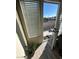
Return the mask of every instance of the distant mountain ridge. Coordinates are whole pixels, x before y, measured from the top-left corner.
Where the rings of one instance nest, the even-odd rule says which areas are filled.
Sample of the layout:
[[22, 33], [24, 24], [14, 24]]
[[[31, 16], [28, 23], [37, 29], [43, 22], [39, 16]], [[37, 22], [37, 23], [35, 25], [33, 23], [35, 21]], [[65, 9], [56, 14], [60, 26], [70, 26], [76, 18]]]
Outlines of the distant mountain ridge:
[[53, 20], [56, 20], [56, 16], [52, 17], [45, 17], [43, 18], [45, 23], [46, 22]]

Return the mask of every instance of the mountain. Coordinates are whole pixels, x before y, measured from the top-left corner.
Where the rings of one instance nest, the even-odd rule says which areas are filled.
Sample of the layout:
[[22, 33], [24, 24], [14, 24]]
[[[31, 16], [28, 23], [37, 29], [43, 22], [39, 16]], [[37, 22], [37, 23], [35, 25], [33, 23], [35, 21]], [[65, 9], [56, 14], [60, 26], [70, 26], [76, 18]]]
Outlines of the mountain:
[[56, 16], [52, 17], [45, 17], [43, 18], [45, 23], [46, 22], [53, 20], [56, 20]]

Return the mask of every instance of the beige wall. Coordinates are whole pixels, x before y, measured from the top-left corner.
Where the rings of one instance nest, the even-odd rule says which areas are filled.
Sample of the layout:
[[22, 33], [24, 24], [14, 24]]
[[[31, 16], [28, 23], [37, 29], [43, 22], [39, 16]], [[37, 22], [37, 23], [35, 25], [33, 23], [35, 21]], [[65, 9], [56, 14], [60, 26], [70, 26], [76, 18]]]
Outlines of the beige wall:
[[16, 32], [16, 59], [25, 59], [24, 55], [25, 57], [25, 53], [21, 43], [17, 34]]

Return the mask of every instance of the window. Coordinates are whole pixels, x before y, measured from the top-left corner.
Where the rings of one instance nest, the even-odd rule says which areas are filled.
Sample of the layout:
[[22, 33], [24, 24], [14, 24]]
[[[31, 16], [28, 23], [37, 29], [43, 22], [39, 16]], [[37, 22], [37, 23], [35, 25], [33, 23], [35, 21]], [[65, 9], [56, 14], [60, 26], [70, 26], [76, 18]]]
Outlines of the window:
[[48, 38], [50, 38], [52, 35], [53, 29], [55, 25], [55, 22], [57, 14], [58, 4], [48, 3], [49, 2], [44, 2], [43, 5], [43, 35], [45, 39]]
[[29, 39], [30, 38], [36, 37], [40, 35], [41, 35], [41, 33], [40, 26], [41, 28], [40, 22], [40, 18], [39, 5], [38, 1], [33, 0], [35, 1], [29, 0], [25, 1], [21, 1], [22, 10], [25, 18], [24, 20], [25, 20], [26, 27]]

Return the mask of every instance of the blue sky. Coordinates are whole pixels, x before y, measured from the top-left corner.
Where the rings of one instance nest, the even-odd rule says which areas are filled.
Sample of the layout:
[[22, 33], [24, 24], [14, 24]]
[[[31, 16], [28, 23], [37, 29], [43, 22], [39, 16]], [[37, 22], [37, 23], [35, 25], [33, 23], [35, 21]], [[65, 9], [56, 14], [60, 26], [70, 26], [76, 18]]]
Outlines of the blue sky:
[[44, 5], [43, 10], [43, 17], [47, 17], [56, 16], [57, 12], [58, 5], [57, 4], [45, 3], [44, 3], [43, 7]]

